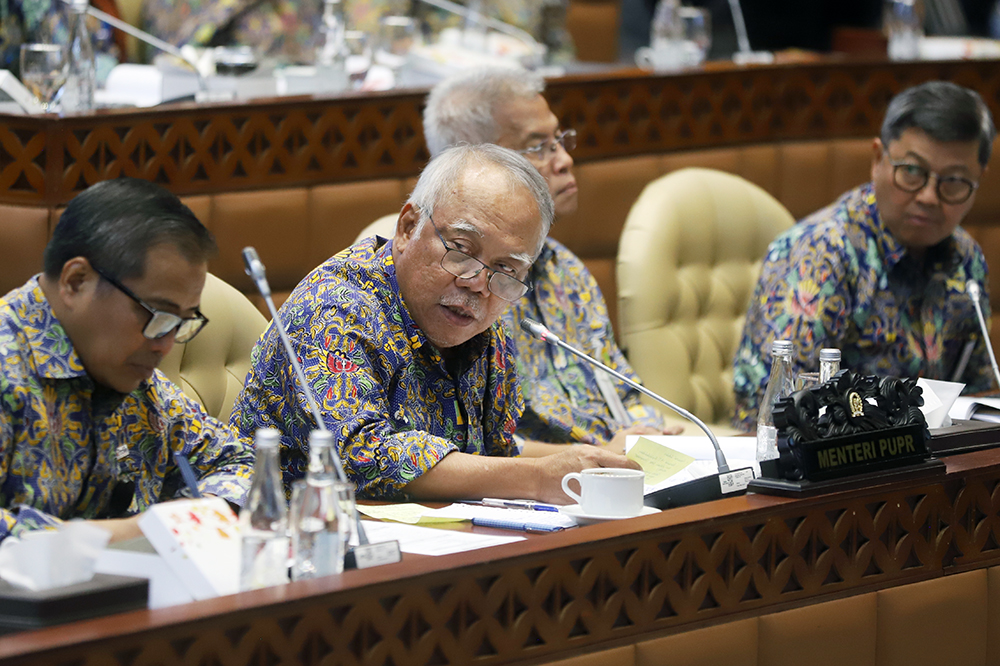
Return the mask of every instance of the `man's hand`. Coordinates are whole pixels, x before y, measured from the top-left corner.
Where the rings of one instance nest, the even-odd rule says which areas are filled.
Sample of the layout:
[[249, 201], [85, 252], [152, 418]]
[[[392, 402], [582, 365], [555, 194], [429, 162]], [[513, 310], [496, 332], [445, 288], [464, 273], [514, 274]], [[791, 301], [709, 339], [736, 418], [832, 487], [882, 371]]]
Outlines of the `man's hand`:
[[142, 532], [138, 525], [138, 520], [141, 513], [127, 518], [114, 519], [92, 520], [87, 521], [88, 524], [95, 526], [110, 532], [111, 536], [110, 543], [126, 540], [142, 536]]
[[537, 468], [539, 484], [534, 494], [536, 499], [553, 504], [570, 504], [573, 500], [563, 492], [561, 484], [563, 478], [566, 474], [596, 467], [642, 469], [637, 463], [603, 448], [589, 445], [571, 445], [559, 453], [523, 462], [534, 464]]
[[635, 424], [617, 432], [614, 437], [603, 445], [604, 448], [615, 453], [625, 453], [626, 437], [630, 435], [675, 435], [680, 433], [683, 429], [681, 426], [675, 425], [668, 426], [662, 430], [648, 425]]

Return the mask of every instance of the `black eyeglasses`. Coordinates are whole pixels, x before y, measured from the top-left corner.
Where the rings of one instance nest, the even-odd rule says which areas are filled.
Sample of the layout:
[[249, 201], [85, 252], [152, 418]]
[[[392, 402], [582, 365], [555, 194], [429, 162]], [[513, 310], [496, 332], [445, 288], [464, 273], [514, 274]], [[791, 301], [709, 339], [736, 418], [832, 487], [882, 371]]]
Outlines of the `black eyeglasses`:
[[204, 327], [208, 323], [208, 319], [197, 310], [195, 316], [190, 318], [183, 318], [177, 315], [156, 309], [145, 302], [124, 285], [98, 268], [94, 267], [95, 271], [105, 280], [128, 296], [152, 315], [142, 332], [145, 338], [152, 340], [160, 339], [175, 331], [175, 341], [179, 343], [186, 343], [195, 337]]
[[526, 149], [516, 151], [532, 161], [537, 163], [544, 164], [551, 160], [557, 151], [557, 146], [561, 145], [567, 152], [574, 150], [577, 144], [577, 132], [573, 129], [569, 129], [564, 131], [557, 133], [553, 139], [547, 140], [540, 144]]
[[485, 269], [489, 274], [488, 285], [489, 291], [503, 300], [511, 302], [516, 301], [524, 295], [530, 287], [530, 282], [523, 282], [508, 274], [495, 271], [480, 260], [459, 250], [450, 247], [436, 226], [432, 217], [428, 216], [430, 222], [446, 251], [441, 260], [441, 266], [449, 273], [461, 279], [472, 279], [479, 275]]
[[939, 199], [945, 203], [954, 204], [961, 204], [968, 200], [973, 193], [978, 187], [978, 183], [962, 177], [952, 176], [943, 176], [922, 166], [906, 162], [895, 162], [889, 159], [889, 163], [893, 166], [893, 172], [894, 184], [900, 189], [906, 192], [913, 193], [921, 191], [927, 184], [932, 174], [935, 179], [935, 190]]

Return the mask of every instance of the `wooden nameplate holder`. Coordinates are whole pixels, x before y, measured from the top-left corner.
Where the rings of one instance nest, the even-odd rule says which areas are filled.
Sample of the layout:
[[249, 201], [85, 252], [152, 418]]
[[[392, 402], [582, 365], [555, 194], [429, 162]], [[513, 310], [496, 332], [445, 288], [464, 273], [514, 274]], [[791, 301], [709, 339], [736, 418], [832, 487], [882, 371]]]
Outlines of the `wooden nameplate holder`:
[[762, 476], [749, 483], [748, 491], [798, 497], [868, 486], [910, 477], [944, 474], [945, 465], [932, 456], [926, 445], [929, 435], [925, 419], [919, 408], [923, 403], [922, 392], [915, 379], [881, 378], [861, 375], [844, 369], [823, 385], [797, 392], [775, 403], [774, 417], [778, 432], [779, 459], [762, 463]]

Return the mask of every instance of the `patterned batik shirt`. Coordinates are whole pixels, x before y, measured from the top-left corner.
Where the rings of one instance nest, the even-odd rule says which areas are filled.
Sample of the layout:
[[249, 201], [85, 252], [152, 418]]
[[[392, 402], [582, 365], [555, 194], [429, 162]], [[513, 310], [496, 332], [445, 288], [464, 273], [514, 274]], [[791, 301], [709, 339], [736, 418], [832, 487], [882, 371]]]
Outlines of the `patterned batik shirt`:
[[[412, 320], [399, 293], [390, 241], [373, 236], [341, 252], [314, 270], [297, 286], [278, 312], [302, 365], [327, 429], [331, 432], [349, 478], [356, 484], [359, 498], [397, 498], [406, 485], [430, 469], [452, 451], [506, 457], [514, 454], [513, 435], [522, 407], [509, 340], [499, 323], [455, 349], [446, 361]], [[293, 481], [304, 476], [308, 465], [308, 437], [316, 425], [273, 322], [253, 350], [251, 370], [234, 408], [231, 423], [248, 441], [259, 427], [275, 427], [282, 433], [281, 460], [286, 493]]]
[[[881, 223], [871, 183], [848, 192], [832, 205], [809, 216], [778, 237], [770, 246], [749, 308], [740, 345], [735, 358], [734, 386], [737, 409], [733, 425], [746, 431], [755, 427], [760, 398], [766, 387], [771, 365], [770, 351], [773, 340], [788, 339], [794, 343], [793, 371], [817, 371], [819, 350], [830, 346], [842, 350], [842, 368], [870, 375], [951, 380], [967, 342], [975, 345], [962, 379], [968, 392], [986, 391], [992, 384], [990, 364], [971, 300], [965, 292], [966, 280], [974, 279], [987, 289], [987, 266], [981, 249], [965, 230], [958, 227], [950, 237], [926, 251], [922, 267]], [[981, 304], [988, 320], [990, 299], [986, 293]]]
[[[567, 343], [592, 356], [633, 380], [639, 381], [616, 343], [604, 299], [596, 282], [581, 260], [559, 242], [548, 237], [531, 271], [532, 290], [504, 312], [503, 321], [516, 346], [517, 371], [525, 404], [525, 411], [518, 426], [518, 433], [528, 439], [553, 443], [581, 442], [600, 445], [612, 438], [617, 431], [629, 425], [617, 422], [598, 387], [596, 373], [601, 371], [574, 355], [531, 336], [521, 329], [520, 322], [527, 317], [538, 321]], [[620, 397], [632, 421], [663, 428], [663, 421], [655, 410], [640, 403], [638, 392], [613, 379], [609, 385]]]
[[214, 419], [157, 370], [151, 378], [127, 396], [96, 385], [87, 374], [78, 355], [51, 308], [35, 277], [0, 300], [0, 538], [73, 518], [102, 519], [141, 512], [153, 504], [179, 496], [184, 485], [172, 455], [183, 455], [193, 466], [199, 490], [241, 505], [249, 488], [254, 462], [254, 451], [240, 442], [226, 425]]

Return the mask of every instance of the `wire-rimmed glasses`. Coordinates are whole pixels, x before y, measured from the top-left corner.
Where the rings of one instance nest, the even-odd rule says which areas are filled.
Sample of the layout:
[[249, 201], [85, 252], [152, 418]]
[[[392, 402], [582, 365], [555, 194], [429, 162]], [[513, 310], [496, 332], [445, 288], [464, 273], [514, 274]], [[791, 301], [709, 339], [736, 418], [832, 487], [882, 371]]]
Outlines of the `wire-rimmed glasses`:
[[575, 129], [569, 129], [557, 133], [554, 138], [545, 141], [535, 146], [517, 151], [531, 161], [540, 164], [545, 164], [553, 158], [557, 151], [557, 146], [561, 145], [568, 153], [577, 147], [577, 133]]
[[522, 297], [530, 287], [530, 282], [524, 282], [507, 273], [495, 271], [477, 258], [449, 246], [434, 222], [432, 216], [427, 217], [446, 250], [441, 260], [441, 267], [452, 275], [461, 279], [473, 279], [484, 270], [489, 274], [488, 287], [491, 293], [506, 301], [513, 302]]

